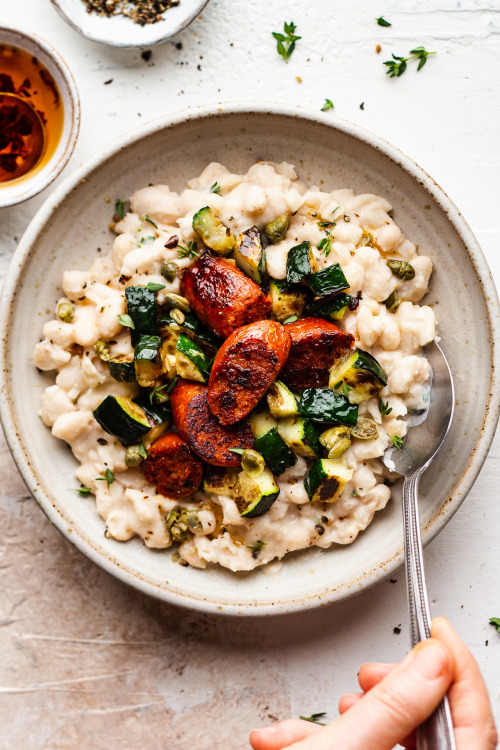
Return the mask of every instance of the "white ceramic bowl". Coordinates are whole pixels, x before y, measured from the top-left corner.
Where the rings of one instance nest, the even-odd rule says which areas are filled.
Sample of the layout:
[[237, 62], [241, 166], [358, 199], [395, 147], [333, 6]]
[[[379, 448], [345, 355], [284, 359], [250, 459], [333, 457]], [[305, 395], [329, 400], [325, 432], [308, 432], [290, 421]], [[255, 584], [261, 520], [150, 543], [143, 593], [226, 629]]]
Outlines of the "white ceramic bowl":
[[78, 92], [72, 74], [63, 59], [52, 45], [32, 33], [16, 27], [8, 27], [0, 26], [0, 43], [18, 48], [38, 58], [41, 65], [47, 69], [57, 84], [64, 109], [62, 132], [57, 146], [50, 159], [39, 168], [36, 167], [24, 177], [8, 182], [0, 183], [0, 208], [23, 202], [45, 189], [60, 173], [68, 161], [75, 147], [80, 125], [80, 108]]
[[114, 235], [107, 229], [113, 200], [151, 182], [163, 182], [178, 190], [211, 160], [221, 161], [232, 170], [245, 170], [257, 159], [295, 162], [300, 178], [328, 190], [343, 186], [384, 196], [392, 203], [394, 219], [406, 235], [434, 260], [435, 267], [428, 299], [437, 313], [442, 344], [455, 377], [456, 411], [452, 429], [443, 449], [420, 483], [424, 542], [435, 536], [459, 507], [482, 466], [495, 431], [499, 402], [499, 353], [493, 337], [500, 319], [496, 291], [481, 250], [460, 213], [434, 182], [407, 157], [377, 137], [339, 119], [277, 105], [250, 106], [242, 104], [201, 109], [155, 121], [98, 153], [56, 190], [31, 223], [16, 252], [5, 282], [1, 311], [1, 411], [6, 436], [18, 466], [31, 492], [54, 524], [78, 548], [107, 571], [144, 592], [176, 604], [207, 611], [237, 614], [273, 614], [317, 607], [353, 595], [391, 574], [402, 562], [402, 523], [398, 494], [351, 546], [337, 546], [325, 552], [313, 549], [288, 556], [279, 575], [269, 575], [262, 569], [238, 575], [216, 567], [202, 571], [173, 564], [170, 551], [150, 551], [138, 540], [121, 543], [104, 537], [104, 523], [97, 515], [93, 498], [80, 498], [74, 489], [75, 461], [66, 445], [52, 437], [37, 415], [43, 388], [54, 381], [52, 375], [37, 372], [31, 360], [43, 323], [51, 317], [64, 269], [86, 269], [100, 247], [104, 253], [111, 247]]
[[188, 26], [203, 9], [210, 0], [180, 0], [179, 5], [171, 7], [165, 12], [161, 21], [141, 26], [123, 15], [106, 16], [87, 12], [86, 6], [82, 0], [52, 0], [53, 4], [60, 14], [70, 25], [84, 36], [94, 41], [118, 47], [127, 48], [149, 46], [157, 44], [175, 35]]

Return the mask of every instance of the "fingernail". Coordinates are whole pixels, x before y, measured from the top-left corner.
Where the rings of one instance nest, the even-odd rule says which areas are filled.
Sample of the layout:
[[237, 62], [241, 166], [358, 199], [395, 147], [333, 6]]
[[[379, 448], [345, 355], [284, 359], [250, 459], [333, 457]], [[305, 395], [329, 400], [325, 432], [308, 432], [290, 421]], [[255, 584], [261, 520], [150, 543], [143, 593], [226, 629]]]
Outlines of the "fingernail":
[[254, 732], [258, 732], [260, 734], [266, 736], [264, 737], [269, 737], [276, 733], [277, 730], [274, 724], [270, 726], [260, 728], [256, 730], [254, 730]]
[[413, 669], [414, 669], [427, 679], [436, 679], [446, 672], [449, 664], [448, 656], [446, 651], [442, 644], [434, 640], [430, 639], [418, 644], [409, 655]]

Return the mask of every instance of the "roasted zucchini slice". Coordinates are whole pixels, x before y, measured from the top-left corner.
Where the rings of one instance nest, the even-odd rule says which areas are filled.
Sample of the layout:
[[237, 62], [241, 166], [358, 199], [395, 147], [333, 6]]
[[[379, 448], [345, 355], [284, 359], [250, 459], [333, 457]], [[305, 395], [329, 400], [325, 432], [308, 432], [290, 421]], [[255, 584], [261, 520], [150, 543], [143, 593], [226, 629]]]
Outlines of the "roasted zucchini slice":
[[138, 443], [145, 434], [150, 430], [154, 423], [150, 421], [146, 412], [129, 398], [108, 395], [93, 412], [94, 418], [106, 432], [114, 436], [125, 446]]
[[160, 334], [164, 341], [170, 340], [173, 341], [173, 352], [175, 352], [178, 336], [181, 332], [188, 337], [205, 350], [213, 354], [220, 348], [222, 341], [208, 330], [199, 320], [194, 313], [183, 313], [184, 319], [182, 323], [178, 323], [172, 316], [173, 310], [169, 310], [162, 313], [159, 320], [160, 330]]
[[125, 289], [125, 295], [128, 315], [130, 316], [134, 324], [134, 328], [130, 330], [133, 345], [135, 345], [138, 339], [141, 334], [159, 335], [156, 297], [156, 293], [143, 286], [130, 286]]
[[277, 429], [280, 435], [293, 451], [295, 453], [307, 458], [318, 458], [321, 453], [321, 446], [319, 442], [319, 433], [313, 423], [301, 416], [293, 416], [279, 420]]
[[260, 453], [273, 475], [279, 476], [298, 461], [296, 456], [278, 432], [277, 428], [275, 427], [254, 440], [254, 449]]
[[267, 224], [264, 229], [264, 232], [270, 244], [276, 244], [284, 239], [288, 230], [290, 221], [289, 216], [285, 214], [278, 217]]
[[372, 355], [365, 351], [357, 349], [345, 357], [330, 370], [329, 385], [332, 390], [338, 391], [343, 389], [347, 390], [350, 403], [355, 404], [361, 403], [376, 395], [387, 383], [387, 376], [380, 364]]
[[298, 402], [294, 395], [285, 384], [276, 379], [269, 388], [266, 395], [268, 405], [271, 415], [276, 418], [281, 418], [298, 415]]
[[318, 269], [316, 261], [309, 241], [304, 242], [291, 248], [288, 252], [286, 266], [286, 277], [289, 284], [294, 284], [298, 283], [307, 276], [314, 274]]
[[236, 248], [236, 241], [233, 232], [222, 223], [209, 206], [202, 208], [194, 215], [192, 225], [195, 231], [207, 247], [211, 249], [218, 255], [225, 257], [230, 255]]
[[110, 374], [114, 379], [120, 382], [134, 382], [137, 380], [133, 355], [117, 355], [108, 360], [107, 363]]
[[206, 356], [203, 350], [189, 338], [181, 333], [178, 337], [176, 348], [176, 368], [178, 376], [190, 380], [206, 383], [209, 377], [211, 363]]
[[294, 315], [298, 317], [302, 315], [307, 299], [307, 291], [303, 288], [296, 286], [291, 286], [286, 280], [281, 280], [271, 279], [269, 286], [269, 291], [272, 302], [272, 314], [278, 321], [282, 323], [289, 318]]
[[339, 263], [336, 263], [321, 270], [311, 273], [306, 276], [306, 282], [317, 297], [323, 297], [341, 292], [350, 287]]
[[316, 299], [309, 303], [306, 308], [307, 315], [314, 317], [319, 317], [331, 320], [342, 320], [351, 300], [350, 294], [340, 293], [331, 298], [325, 299]]
[[253, 227], [239, 235], [237, 242], [237, 246], [232, 256], [240, 270], [255, 282], [260, 285], [263, 281], [266, 267], [265, 256], [265, 252], [263, 248], [260, 234], [256, 226]]
[[347, 468], [343, 461], [338, 459], [321, 459], [314, 464], [309, 470], [304, 481], [304, 487], [311, 502], [334, 502], [339, 498], [346, 484], [352, 477], [353, 471]]
[[270, 470], [267, 468], [257, 477], [250, 477], [247, 473], [243, 471], [239, 473], [237, 482], [233, 491], [233, 497], [239, 512], [242, 517], [252, 518], [262, 515], [269, 510], [278, 497], [280, 490]]
[[156, 381], [162, 373], [162, 362], [160, 352], [162, 341], [159, 336], [142, 334], [140, 337], [135, 348], [134, 357], [136, 376], [138, 384], [142, 387], [153, 387]]
[[301, 399], [299, 405], [299, 410], [301, 414], [315, 421], [322, 422], [330, 422], [351, 425], [356, 425], [358, 417], [358, 408], [357, 404], [351, 404], [347, 398], [329, 389], [317, 388], [306, 388], [302, 393]]
[[265, 434], [270, 430], [277, 427], [278, 423], [276, 419], [273, 418], [267, 410], [257, 411], [255, 410], [250, 413], [249, 418], [250, 425], [255, 438], [258, 438]]
[[239, 468], [231, 468], [219, 467], [206, 464], [205, 467], [202, 489], [211, 493], [231, 496], [233, 493], [233, 489], [238, 479]]

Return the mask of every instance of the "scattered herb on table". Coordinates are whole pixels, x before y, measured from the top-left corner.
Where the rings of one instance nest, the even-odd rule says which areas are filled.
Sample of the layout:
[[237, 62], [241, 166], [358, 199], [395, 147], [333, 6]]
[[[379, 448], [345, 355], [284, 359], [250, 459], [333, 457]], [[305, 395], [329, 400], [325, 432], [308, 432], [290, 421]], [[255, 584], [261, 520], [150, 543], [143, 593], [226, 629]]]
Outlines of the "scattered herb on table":
[[106, 481], [108, 489], [110, 486], [115, 480], [113, 473], [107, 468], [105, 472], [104, 476], [98, 477], [97, 476], [96, 481]]
[[402, 75], [407, 68], [407, 63], [414, 59], [418, 59], [419, 61], [417, 68], [417, 72], [420, 71], [425, 64], [428, 56], [436, 54], [436, 52], [429, 52], [422, 46], [410, 50], [410, 56], [405, 58], [401, 56], [392, 55], [393, 60], [385, 61], [383, 65], [387, 66], [386, 74], [392, 77], [398, 77]]
[[392, 411], [392, 407], [389, 407], [388, 402], [388, 401], [384, 403], [382, 399], [383, 398], [379, 398], [379, 402], [378, 405], [380, 414], [383, 416], [389, 415]]
[[392, 440], [394, 446], [397, 450], [401, 450], [403, 446], [403, 440], [401, 437], [393, 435], [389, 435], [388, 437]]
[[180, 258], [186, 258], [192, 259], [195, 257], [200, 257], [197, 251], [197, 245], [196, 241], [190, 240], [187, 247], [179, 244], [177, 247], [177, 251]]
[[381, 17], [375, 19], [379, 26], [385, 27], [389, 27], [393, 25], [392, 24], [386, 20], [381, 16]]
[[290, 58], [295, 48], [296, 41], [301, 40], [300, 36], [295, 35], [296, 25], [292, 22], [288, 23], [284, 22], [284, 34], [277, 32], [272, 32], [272, 34], [277, 41], [277, 53], [285, 59]]
[[323, 106], [321, 109], [321, 111], [326, 111], [330, 109], [334, 109], [334, 105], [332, 101], [331, 100], [326, 98]]
[[317, 712], [319, 713], [314, 713], [309, 716], [300, 715], [299, 718], [303, 720], [318, 724], [324, 726], [325, 726], [325, 723], [318, 720], [328, 715], [325, 713], [327, 712]]
[[491, 625], [495, 627], [500, 634], [500, 618], [490, 618], [489, 623]]
[[135, 325], [130, 315], [126, 314], [123, 314], [117, 317], [121, 325], [125, 327], [130, 327], [128, 328], [135, 329]]

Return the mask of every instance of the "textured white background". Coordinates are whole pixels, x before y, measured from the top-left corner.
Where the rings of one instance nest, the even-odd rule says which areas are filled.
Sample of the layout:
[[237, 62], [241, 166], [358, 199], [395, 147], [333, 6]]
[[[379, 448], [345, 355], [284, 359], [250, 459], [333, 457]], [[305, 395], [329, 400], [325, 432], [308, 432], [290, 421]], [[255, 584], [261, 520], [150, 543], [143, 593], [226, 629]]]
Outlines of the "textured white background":
[[[402, 572], [368, 592], [326, 610], [278, 619], [242, 621], [195, 615], [149, 599], [125, 587], [88, 562], [53, 529], [27, 493], [4, 446], [0, 444], [0, 748], [30, 750], [53, 748], [167, 748], [171, 750], [244, 749], [250, 729], [274, 719], [326, 710], [333, 719], [339, 695], [356, 687], [356, 672], [363, 660], [398, 660], [408, 647], [406, 599]], [[236, 100], [275, 100], [320, 109], [326, 96], [334, 101], [336, 114], [374, 131], [405, 151], [430, 173], [460, 207], [478, 237], [496, 280], [500, 280], [499, 221], [500, 2], [493, 0], [318, 0], [309, 3], [296, 0], [212, 0], [199, 19], [173, 40], [155, 48], [148, 63], [135, 51], [119, 51], [86, 41], [64, 23], [47, 0], [0, 0], [0, 23], [23, 25], [53, 43], [70, 65], [80, 92], [83, 117], [78, 145], [65, 175], [105, 143], [149, 119], [202, 103]], [[487, 623], [490, 616], [500, 617], [500, 441], [496, 439], [476, 485], [455, 517], [425, 552], [433, 614], [447, 614], [474, 653], [487, 680], [496, 716], [500, 720], [500, 635]], [[16, 242], [50, 190], [20, 207], [0, 210], [0, 279], [4, 276]], [[381, 63], [393, 52], [401, 55], [419, 43], [438, 52], [418, 75], [413, 64], [402, 78], [389, 80]], [[271, 30], [280, 30], [284, 20], [294, 20], [302, 37], [288, 65], [277, 56]], [[383, 15], [393, 23], [389, 30], [377, 26], [373, 17]]]

